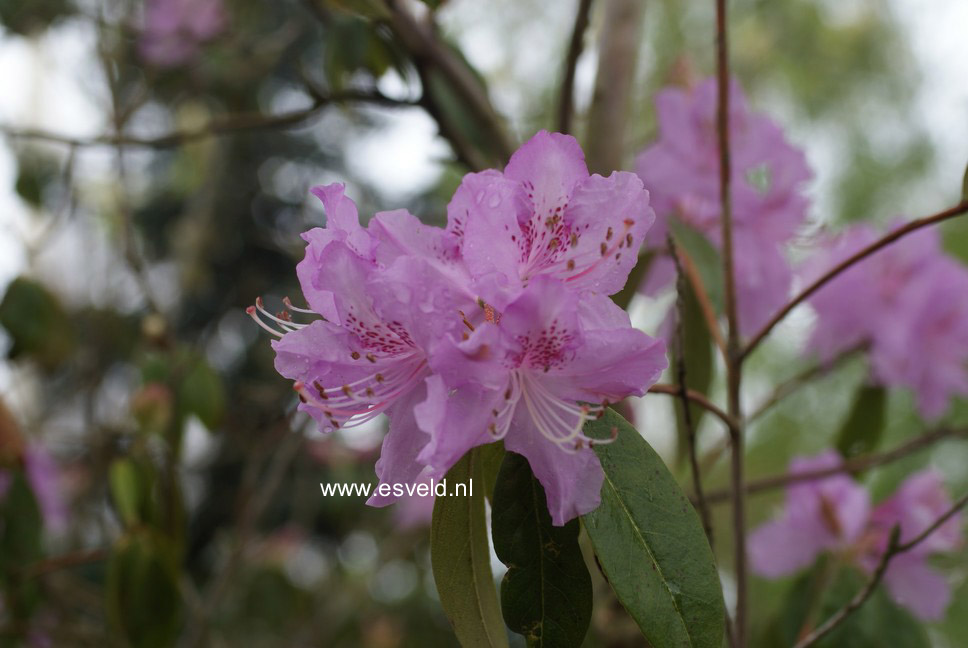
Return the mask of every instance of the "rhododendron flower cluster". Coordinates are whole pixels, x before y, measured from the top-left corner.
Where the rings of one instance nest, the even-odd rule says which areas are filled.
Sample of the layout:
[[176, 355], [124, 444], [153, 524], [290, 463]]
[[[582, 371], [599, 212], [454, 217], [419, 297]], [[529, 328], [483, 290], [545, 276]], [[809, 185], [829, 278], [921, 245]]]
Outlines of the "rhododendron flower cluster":
[[[968, 395], [968, 268], [943, 253], [937, 229], [923, 229], [881, 250], [844, 272], [818, 291], [809, 301], [819, 317], [808, 346], [825, 360], [858, 345], [868, 345], [874, 377], [887, 386], [909, 388], [915, 392], [921, 413], [930, 419], [943, 414], [952, 395]], [[803, 274], [810, 281], [877, 239], [879, 235], [873, 227], [856, 224], [837, 237], [823, 241], [821, 250], [804, 265]]]
[[[583, 434], [583, 423], [600, 415], [610, 402], [645, 393], [666, 366], [664, 345], [632, 327], [627, 314], [607, 297], [622, 288], [654, 217], [641, 181], [632, 173], [616, 172], [607, 178], [588, 173], [580, 147], [570, 136], [540, 132], [514, 154], [503, 172], [487, 171], [466, 176], [449, 204], [447, 228], [429, 227], [404, 209], [376, 214], [364, 228], [340, 184], [313, 189], [326, 210], [327, 226], [304, 233], [308, 250], [296, 270], [309, 310], [287, 304], [288, 311], [274, 316], [259, 302], [249, 313], [280, 338], [274, 344], [277, 371], [293, 380], [305, 410], [326, 430], [356, 426], [386, 412], [391, 422], [376, 469], [382, 483], [408, 483], [441, 476], [471, 448], [502, 439], [507, 449], [524, 455], [544, 488], [554, 524], [559, 525], [598, 506], [603, 472], [591, 445], [601, 442]], [[381, 507], [395, 498], [374, 495], [367, 503]], [[315, 313], [322, 319], [297, 324]]]
[[145, 7], [144, 24], [139, 41], [139, 52], [146, 61], [161, 67], [173, 67], [187, 63], [199, 53], [200, 46], [222, 32], [226, 24], [226, 16], [222, 0], [148, 0]]
[[[812, 177], [803, 153], [790, 144], [779, 127], [767, 117], [751, 112], [740, 85], [733, 80], [730, 87], [731, 194], [736, 287], [740, 330], [745, 336], [754, 333], [788, 298], [793, 274], [783, 250], [805, 218], [808, 203], [801, 188]], [[659, 132], [658, 140], [638, 156], [635, 168], [649, 192], [658, 219], [646, 242], [656, 250], [665, 250], [668, 222], [671, 217], [703, 234], [717, 248], [721, 247], [721, 212], [718, 139], [716, 125], [716, 80], [710, 77], [693, 88], [668, 88], [659, 92], [655, 100]], [[667, 285], [675, 271], [671, 259], [662, 256], [653, 262], [644, 289], [650, 293]]]
[[[751, 534], [748, 544], [753, 570], [768, 578], [776, 578], [808, 568], [822, 552], [836, 553], [868, 573], [875, 570], [887, 548], [894, 526], [900, 526], [900, 543], [910, 542], [925, 531], [952, 505], [938, 473], [930, 469], [908, 476], [895, 493], [872, 509], [867, 490], [844, 473], [813, 480], [794, 482], [787, 490], [785, 506], [779, 516], [761, 526]], [[884, 575], [884, 581], [893, 599], [922, 619], [935, 620], [942, 618], [951, 598], [950, 588], [943, 574], [927, 563], [929, 556], [958, 550], [963, 544], [960, 515], [954, 515], [915, 547], [892, 558]], [[791, 475], [836, 468], [843, 462], [835, 451], [828, 451], [814, 457], [793, 459], [790, 468]]]

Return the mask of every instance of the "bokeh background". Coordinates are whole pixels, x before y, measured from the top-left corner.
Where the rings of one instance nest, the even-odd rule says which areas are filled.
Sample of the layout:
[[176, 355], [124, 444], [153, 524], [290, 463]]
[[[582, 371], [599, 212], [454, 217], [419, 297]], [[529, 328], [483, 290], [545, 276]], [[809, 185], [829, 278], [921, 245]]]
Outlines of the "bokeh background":
[[[322, 210], [308, 194], [311, 185], [342, 181], [365, 215], [405, 206], [429, 223], [443, 223], [446, 203], [467, 167], [461, 139], [494, 158], [459, 98], [421, 71], [421, 62], [378, 17], [379, 2], [225, 0], [220, 24], [177, 61], [160, 61], [145, 49], [146, 14], [142, 3], [123, 0], [0, 0], [0, 361], [0, 461], [35, 451], [53, 458], [46, 493], [7, 498], [2, 510], [0, 644], [51, 646], [157, 645], [218, 646], [447, 646], [455, 643], [435, 596], [429, 558], [426, 501], [382, 510], [366, 508], [360, 498], [322, 498], [318, 484], [330, 481], [372, 482], [383, 424], [324, 437], [294, 410], [292, 387], [273, 371], [269, 338], [243, 312], [260, 295], [277, 307], [286, 294], [299, 301], [294, 267], [303, 252], [299, 233], [323, 222]], [[814, 172], [809, 236], [821, 229], [864, 219], [883, 224], [936, 211], [958, 199], [968, 147], [968, 3], [897, 0], [738, 0], [731, 3], [732, 64], [757, 110], [770, 114], [805, 152]], [[578, 2], [449, 0], [413, 6], [419, 16], [433, 9], [440, 34], [480, 77], [517, 142], [554, 123], [562, 65]], [[651, 0], [646, 7], [625, 150], [625, 166], [654, 136], [653, 94], [664, 85], [713, 71], [713, 3]], [[794, 456], [830, 446], [867, 377], [865, 361], [854, 357], [755, 422], [750, 437], [750, 475], [775, 474]], [[776, 384], [815, 362], [801, 353], [812, 315], [800, 308], [751, 364], [744, 399], [754, 408]], [[929, 463], [941, 469], [954, 493], [968, 487], [968, 450], [963, 441], [950, 441], [864, 476], [876, 495], [890, 493], [906, 474]], [[633, 404], [639, 428], [684, 479], [671, 401], [653, 395]], [[956, 596], [946, 620], [929, 628], [936, 646], [968, 646], [968, 562], [963, 555], [944, 559]], [[601, 583], [588, 646], [638, 645], [633, 625]], [[602, 11], [596, 5], [576, 72], [576, 134], [588, 145], [585, 116], [595, 82]], [[908, 393], [890, 393], [879, 444], [887, 448], [925, 429]], [[753, 626], [766, 627], [782, 604], [791, 583], [753, 580]], [[700, 433], [711, 488], [725, 484], [720, 428], [704, 419]], [[671, 300], [637, 296], [630, 307], [636, 322], [654, 332]], [[946, 249], [968, 262], [968, 224], [944, 227]], [[751, 523], [766, 519], [782, 493], [751, 499]], [[727, 600], [730, 593], [728, 533], [719, 533]], [[943, 422], [968, 423], [968, 404], [960, 402]], [[226, 131], [194, 137], [215, 119]], [[721, 380], [712, 380], [712, 396], [722, 398]]]

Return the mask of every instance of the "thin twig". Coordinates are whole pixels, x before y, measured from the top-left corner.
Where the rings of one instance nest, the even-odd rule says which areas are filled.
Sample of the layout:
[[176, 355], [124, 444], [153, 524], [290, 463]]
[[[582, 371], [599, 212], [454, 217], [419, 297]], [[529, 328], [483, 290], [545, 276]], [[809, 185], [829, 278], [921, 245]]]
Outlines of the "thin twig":
[[936, 224], [968, 212], [968, 199], [935, 214], [917, 219], [889, 233], [850, 256], [820, 277], [804, 289], [782, 308], [751, 338], [742, 351], [742, 358], [746, 357], [756, 348], [778, 323], [784, 319], [794, 308], [806, 300], [818, 290], [843, 272], [862, 260], [894, 242], [919, 229]]
[[[857, 473], [891, 463], [928, 447], [939, 441], [951, 438], [968, 438], [968, 428], [960, 428], [956, 429], [942, 428], [915, 438], [889, 451], [860, 456], [848, 460], [837, 466], [815, 470], [769, 476], [748, 482], [744, 488], [746, 495], [753, 495], [785, 487], [793, 484], [820, 479], [843, 473]], [[720, 490], [705, 494], [708, 503], [719, 503], [729, 501], [732, 496], [731, 490]]]
[[669, 252], [675, 262], [677, 274], [675, 353], [676, 376], [679, 390], [679, 397], [682, 407], [682, 419], [686, 434], [695, 501], [710, 547], [714, 546], [714, 533], [709, 508], [705, 499], [697, 453], [696, 431], [692, 415], [692, 407], [689, 396], [685, 357], [685, 338], [683, 322], [684, 317], [686, 281], [678, 256], [674, 239], [670, 232], [667, 236]]
[[557, 131], [564, 133], [571, 133], [574, 107], [574, 83], [577, 63], [582, 53], [584, 46], [584, 38], [589, 22], [589, 18], [593, 0], [579, 0], [573, 29], [566, 56], [558, 106], [558, 120]]
[[883, 578], [893, 558], [913, 549], [925, 540], [960, 511], [968, 504], [968, 493], [961, 497], [930, 525], [914, 538], [906, 543], [900, 543], [901, 526], [897, 525], [893, 528], [887, 547], [865, 587], [852, 598], [848, 603], [812, 632], [795, 644], [795, 648], [807, 648], [829, 634], [846, 620], [849, 616], [863, 605], [870, 597]]
[[863, 589], [856, 594], [849, 602], [820, 626], [798, 641], [793, 648], [805, 648], [815, 643], [828, 634], [847, 619], [851, 614], [862, 606], [873, 593], [883, 577], [892, 558], [898, 551], [898, 539], [900, 530], [900, 526], [895, 526], [892, 531], [888, 546], [878, 563], [871, 577]]
[[[717, 120], [717, 131], [719, 150], [719, 177], [721, 208], [721, 227], [725, 312], [728, 325], [726, 370], [727, 376], [727, 411], [732, 419], [742, 422], [741, 400], [742, 360], [734, 269], [733, 233], [732, 228], [729, 90], [730, 86], [728, 48], [727, 11], [727, 0], [716, 0]], [[734, 546], [734, 564], [736, 584], [736, 603], [733, 644], [737, 648], [745, 648], [747, 632], [747, 611], [748, 597], [747, 588], [746, 523], [744, 479], [744, 436], [742, 426], [730, 429], [732, 499]]]
[[83, 550], [44, 559], [24, 567], [24, 578], [31, 578], [41, 576], [58, 571], [75, 567], [103, 561], [108, 557], [108, 551], [104, 549], [95, 549], [91, 550]]
[[336, 103], [353, 102], [369, 103], [385, 106], [404, 107], [417, 106], [417, 102], [391, 98], [374, 91], [344, 91], [314, 98], [313, 104], [306, 108], [272, 115], [256, 112], [244, 112], [214, 118], [203, 126], [191, 129], [177, 130], [159, 136], [140, 137], [112, 132], [89, 137], [72, 137], [40, 129], [13, 127], [0, 124], [0, 132], [14, 139], [28, 139], [77, 147], [119, 146], [163, 149], [175, 147], [216, 136], [241, 132], [295, 127], [314, 117], [325, 107]]
[[431, 19], [425, 24], [420, 24], [398, 0], [385, 0], [389, 11], [389, 26], [417, 64], [421, 59], [431, 64], [442, 74], [468, 111], [475, 115], [480, 125], [486, 132], [505, 161], [517, 147], [508, 134], [484, 87], [468, 66], [447, 43], [440, 38]]
[[[716, 416], [729, 428], [735, 427], [739, 424], [730, 417], [728, 413], [713, 403], [704, 394], [688, 388], [686, 395], [689, 400]], [[673, 396], [680, 396], [680, 389], [678, 385], [671, 385], [659, 383], [654, 385], [649, 389], [648, 393], [661, 394]]]
[[846, 350], [829, 362], [813, 365], [789, 379], [779, 384], [763, 402], [751, 413], [747, 417], [747, 422], [752, 422], [790, 395], [794, 393], [801, 387], [807, 384], [816, 378], [825, 375], [838, 366], [867, 348], [867, 343]]

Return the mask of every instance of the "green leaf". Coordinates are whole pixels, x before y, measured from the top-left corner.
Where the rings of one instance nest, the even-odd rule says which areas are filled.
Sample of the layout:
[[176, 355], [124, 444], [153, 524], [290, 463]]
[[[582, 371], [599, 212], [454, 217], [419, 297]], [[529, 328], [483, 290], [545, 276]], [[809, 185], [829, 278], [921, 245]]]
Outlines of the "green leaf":
[[109, 561], [106, 586], [107, 611], [111, 625], [134, 648], [164, 648], [175, 644], [181, 626], [182, 606], [173, 551], [163, 537], [149, 532], [129, 533], [120, 539]]
[[886, 423], [887, 391], [881, 386], [865, 385], [859, 389], [847, 419], [838, 433], [836, 446], [842, 455], [847, 458], [871, 452], [877, 447], [883, 435]]
[[[462, 647], [508, 647], [507, 639], [498, 604], [490, 562], [483, 491], [472, 489], [472, 495], [438, 497], [435, 502], [431, 530], [431, 555], [432, 569], [441, 604]], [[482, 480], [482, 447], [468, 453], [447, 473], [447, 483], [468, 483], [470, 479]]]
[[11, 568], [20, 568], [39, 559], [42, 555], [42, 539], [43, 520], [37, 501], [23, 472], [18, 470], [12, 473], [12, 479], [0, 503], [0, 570], [6, 571]]
[[511, 630], [526, 637], [529, 646], [564, 648], [581, 645], [590, 623], [592, 607], [592, 584], [578, 544], [579, 524], [577, 518], [560, 527], [553, 526], [547, 507], [544, 489], [534, 476], [527, 461], [523, 456], [508, 452], [502, 464], [495, 489], [492, 514], [492, 532], [496, 555], [508, 568], [501, 585], [501, 603], [505, 621]]
[[653, 648], [721, 648], [724, 636], [725, 610], [720, 583], [713, 557], [697, 514], [662, 460], [632, 426], [612, 410], [608, 410], [603, 418], [586, 424], [584, 433], [595, 438], [608, 438], [616, 428], [619, 434], [613, 443], [595, 446], [605, 474], [601, 506], [582, 518], [604, 573], [619, 599], [636, 622]]
[[[820, 560], [817, 566], [794, 583], [787, 596], [779, 613], [765, 629], [754, 645], [764, 648], [786, 648], [794, 644], [804, 631], [818, 626], [848, 603], [852, 597], [864, 587], [868, 576], [852, 568], [840, 569], [839, 573], [830, 575], [831, 562]], [[880, 648], [886, 646], [902, 646], [906, 648], [928, 648], [931, 644], [924, 628], [910, 613], [893, 602], [880, 586], [863, 605], [846, 619], [839, 627], [815, 644], [815, 648]]]
[[[685, 281], [682, 328], [686, 383], [687, 387], [701, 393], [708, 393], [714, 376], [713, 342], [700, 305], [694, 291], [689, 283]], [[688, 458], [688, 431], [685, 425], [681, 406], [677, 403], [675, 408], [678, 434], [677, 455], [678, 466]], [[706, 410], [691, 403], [689, 404], [693, 430], [697, 431]], [[678, 361], [677, 347], [673, 345], [672, 363], [674, 377]]]
[[962, 188], [962, 195], [961, 193], [962, 200], [968, 200], [968, 165], [966, 167], [963, 179]]
[[184, 378], [179, 388], [179, 401], [183, 412], [195, 414], [203, 424], [211, 430], [219, 424], [224, 413], [225, 405], [225, 393], [221, 378], [216, 371], [203, 360], [199, 359], [193, 364]]
[[722, 260], [719, 252], [703, 234], [675, 219], [669, 219], [669, 225], [675, 237], [676, 245], [687, 253], [695, 266], [707, 294], [717, 313], [722, 311], [724, 302], [722, 272]]
[[485, 490], [485, 494], [489, 502], [492, 501], [494, 489], [502, 462], [505, 456], [505, 451], [503, 442], [497, 442], [488, 444], [479, 447], [479, 453], [481, 468], [481, 478]]
[[22, 355], [29, 356], [38, 362], [45, 369], [52, 370], [68, 359], [74, 348], [73, 328], [67, 315], [60, 303], [41, 283], [19, 276], [9, 286], [0, 306], [0, 323], [8, 332], [12, 339], [12, 345], [8, 353], [10, 358], [15, 359]]
[[141, 521], [146, 497], [146, 485], [142, 483], [138, 468], [130, 458], [122, 458], [114, 460], [109, 469], [109, 482], [112, 499], [123, 523], [129, 527], [136, 525]]
[[370, 20], [377, 20], [390, 18], [390, 14], [385, 3], [381, 0], [325, 0], [326, 4], [337, 10]]

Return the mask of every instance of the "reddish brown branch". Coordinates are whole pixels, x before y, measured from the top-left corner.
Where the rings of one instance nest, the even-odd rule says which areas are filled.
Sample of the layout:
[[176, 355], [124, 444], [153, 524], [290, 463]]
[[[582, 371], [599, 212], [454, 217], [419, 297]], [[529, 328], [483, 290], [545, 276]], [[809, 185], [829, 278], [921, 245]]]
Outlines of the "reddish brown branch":
[[756, 348], [778, 323], [782, 321], [793, 309], [811, 296], [818, 290], [843, 272], [862, 260], [894, 242], [919, 229], [936, 224], [968, 212], [968, 200], [963, 200], [959, 203], [935, 214], [917, 219], [883, 236], [846, 259], [810, 284], [781, 309], [751, 338], [742, 351], [742, 358], [746, 357]]

